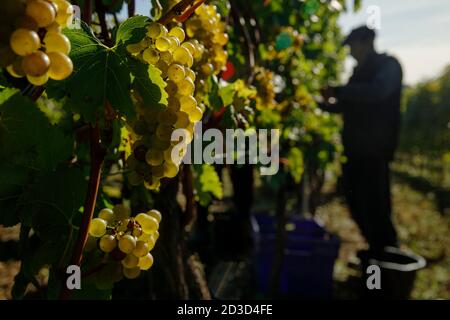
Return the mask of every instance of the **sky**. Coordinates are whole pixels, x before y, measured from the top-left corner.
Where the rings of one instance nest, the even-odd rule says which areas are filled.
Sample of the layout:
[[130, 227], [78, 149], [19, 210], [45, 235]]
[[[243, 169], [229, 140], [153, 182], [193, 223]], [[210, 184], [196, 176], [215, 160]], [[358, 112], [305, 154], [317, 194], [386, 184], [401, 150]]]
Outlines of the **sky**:
[[[414, 84], [418, 82], [438, 75], [446, 65], [450, 65], [450, 0], [362, 0], [363, 6], [359, 12], [355, 13], [351, 11], [342, 15], [339, 22], [344, 33], [348, 33], [353, 27], [365, 24], [369, 16], [367, 9], [371, 6], [377, 6], [380, 11], [380, 28], [376, 45], [379, 51], [388, 53], [397, 57], [403, 66], [405, 84]], [[138, 14], [148, 14], [150, 0], [136, 0]], [[353, 60], [349, 59], [346, 64], [347, 74], [351, 71]], [[351, 4], [354, 0], [346, 0]]]

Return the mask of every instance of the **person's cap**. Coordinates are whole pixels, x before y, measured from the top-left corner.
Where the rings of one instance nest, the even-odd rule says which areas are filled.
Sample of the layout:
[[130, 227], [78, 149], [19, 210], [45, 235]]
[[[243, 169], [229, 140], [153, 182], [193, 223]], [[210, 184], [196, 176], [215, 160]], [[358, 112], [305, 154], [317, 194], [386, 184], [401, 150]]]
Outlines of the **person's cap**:
[[351, 32], [344, 41], [342, 45], [347, 45], [353, 42], [364, 42], [369, 40], [373, 41], [375, 38], [376, 34], [374, 30], [369, 28], [366, 26], [361, 26], [351, 31]]

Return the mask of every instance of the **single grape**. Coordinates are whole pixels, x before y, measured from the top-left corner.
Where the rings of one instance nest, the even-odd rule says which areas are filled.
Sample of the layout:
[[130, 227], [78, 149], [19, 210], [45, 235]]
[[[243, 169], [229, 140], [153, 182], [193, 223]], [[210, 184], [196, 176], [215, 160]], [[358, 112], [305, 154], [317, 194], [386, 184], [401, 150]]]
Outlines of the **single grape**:
[[10, 65], [7, 68], [8, 73], [14, 77], [19, 78], [21, 78], [25, 76], [26, 75], [22, 67], [22, 59], [23, 58], [19, 57]]
[[169, 52], [174, 52], [174, 50], [178, 48], [180, 46], [180, 42], [179, 42], [178, 38], [171, 36], [167, 37], [168, 41], [169, 39], [170, 45]]
[[146, 154], [146, 162], [150, 165], [157, 166], [163, 163], [163, 152], [159, 150], [155, 149], [149, 149]]
[[52, 24], [56, 17], [56, 12], [53, 6], [49, 2], [42, 0], [35, 0], [30, 2], [28, 2], [26, 8], [26, 14], [35, 20], [40, 28], [44, 28]]
[[122, 204], [118, 204], [113, 207], [113, 212], [116, 220], [121, 220], [125, 219], [129, 217], [131, 213], [131, 211], [129, 208]]
[[169, 31], [169, 35], [177, 37], [180, 42], [182, 42], [184, 41], [186, 36], [184, 30], [182, 28], [178, 27], [174, 27]]
[[156, 132], [156, 136], [160, 139], [164, 141], [170, 141], [171, 139], [172, 134], [173, 130], [171, 126], [171, 125], [162, 124], [162, 123], [158, 125]]
[[186, 50], [187, 48], [193, 57], [195, 54], [196, 49], [193, 43], [189, 42], [183, 42], [181, 46], [186, 48]]
[[152, 48], [147, 48], [143, 53], [143, 59], [148, 63], [154, 65], [159, 61], [160, 57], [158, 51]]
[[208, 76], [212, 75], [214, 71], [214, 67], [211, 63], [207, 63], [207, 64], [202, 65], [201, 69], [202, 73], [206, 76]]
[[22, 68], [25, 74], [29, 75], [33, 77], [39, 77], [45, 74], [49, 70], [50, 64], [50, 59], [45, 53], [41, 51], [36, 52], [26, 56], [22, 60]]
[[167, 34], [167, 30], [163, 25], [156, 22], [151, 22], [147, 28], [147, 36], [148, 36], [153, 39], [156, 39]]
[[12, 50], [17, 54], [21, 56], [26, 56], [31, 54], [35, 52], [39, 49], [40, 45], [40, 40], [38, 34], [34, 31], [26, 29], [21, 28], [14, 31], [11, 36], [10, 41], [10, 45]]
[[[156, 166], [152, 167], [152, 174], [154, 178], [159, 179], [160, 179], [164, 177], [164, 166], [162, 165], [158, 166]], [[147, 230], [147, 233], [151, 233], [151, 229]]]
[[167, 74], [170, 80], [176, 83], [182, 81], [185, 77], [186, 76], [185, 69], [182, 65], [176, 64], [171, 64], [167, 71]]
[[55, 22], [50, 25], [51, 26], [46, 27], [47, 32], [51, 32], [60, 33], [62, 32], [62, 29], [60, 25], [56, 22]]
[[156, 231], [153, 236], [156, 242], [158, 240], [160, 233], [159, 235], [159, 231]]
[[128, 254], [131, 253], [134, 249], [136, 245], [136, 239], [134, 236], [130, 235], [123, 235], [119, 240], [119, 249], [123, 252]]
[[153, 209], [149, 211], [148, 210], [147, 214], [152, 217], [156, 219], [159, 225], [159, 223], [160, 223], [162, 219], [162, 215], [161, 215], [160, 211], [156, 210], [157, 209]]
[[159, 224], [157, 220], [150, 216], [144, 213], [141, 213], [136, 216], [136, 220], [141, 226], [144, 233], [151, 234], [155, 232], [159, 227]]
[[190, 121], [194, 123], [200, 121], [202, 119], [203, 115], [203, 111], [198, 107], [197, 107], [189, 113], [189, 115]]
[[132, 235], [138, 238], [143, 234], [142, 228], [138, 227], [140, 226], [136, 226], [133, 228]]
[[104, 208], [99, 212], [98, 217], [106, 221], [109, 226], [110, 223], [111, 225], [114, 220], [114, 214], [112, 210], [113, 209]]
[[152, 253], [148, 253], [148, 254], [140, 258], [139, 257], [139, 261], [138, 265], [141, 270], [147, 270], [151, 268], [153, 264], [154, 260], [152, 255], [150, 254]]
[[173, 178], [177, 175], [179, 171], [179, 167], [176, 165], [172, 163], [167, 162], [165, 163], [164, 164], [164, 176], [168, 178]]
[[57, 10], [56, 18], [55, 19], [58, 24], [63, 28], [67, 27], [72, 24], [74, 12], [74, 9], [70, 2], [69, 2], [65, 0], [56, 0], [52, 1], [57, 4], [58, 9]]
[[49, 52], [48, 57], [50, 58], [50, 62], [49, 75], [51, 79], [58, 80], [64, 80], [72, 74], [73, 70], [73, 64], [70, 58], [66, 55], [62, 53], [58, 52]]
[[89, 234], [94, 237], [96, 237], [98, 238], [103, 236], [106, 232], [107, 222], [104, 220], [100, 218], [96, 218], [92, 219], [89, 229]]
[[164, 37], [160, 37], [156, 40], [155, 45], [158, 50], [162, 52], [167, 51], [169, 50], [171, 46], [171, 42], [167, 37], [163, 36]]
[[166, 110], [165, 110], [158, 115], [158, 121], [167, 125], [174, 125], [177, 120], [177, 116], [175, 111], [168, 109]]
[[114, 250], [117, 245], [117, 242], [114, 236], [110, 235], [105, 235], [103, 236], [102, 236], [99, 242], [99, 246], [102, 251], [108, 253]]
[[161, 52], [160, 55], [160, 59], [161, 59], [169, 65], [173, 62], [173, 56], [171, 52], [169, 51], [164, 51], [166, 52]]
[[178, 83], [178, 85], [177, 83], [179, 91], [178, 93], [183, 96], [188, 96], [193, 95], [195, 90], [195, 86], [193, 82], [189, 77], [186, 78]]
[[197, 107], [197, 102], [193, 96], [183, 96], [180, 98], [181, 110], [189, 114], [192, 111]]
[[153, 236], [150, 234], [144, 233], [144, 231], [141, 235], [141, 236], [138, 237], [138, 241], [142, 241], [147, 243], [153, 241]]
[[126, 258], [121, 261], [123, 266], [126, 268], [133, 268], [137, 266], [139, 262], [139, 258], [137, 257], [133, 254], [129, 254], [125, 257]]
[[42, 86], [48, 82], [49, 78], [48, 73], [47, 73], [43, 75], [38, 77], [34, 77], [29, 75], [26, 76], [29, 83], [30, 83], [35, 86]]
[[145, 256], [149, 251], [149, 247], [147, 243], [148, 242], [141, 241], [137, 241], [136, 246], [136, 247], [133, 251], [133, 255], [139, 258], [140, 257]]
[[141, 52], [142, 50], [142, 48], [139, 43], [135, 44], [131, 44], [127, 45], [127, 47], [126, 48], [129, 53], [133, 54], [137, 54]]
[[47, 32], [44, 38], [44, 41], [46, 52], [59, 52], [68, 55], [71, 49], [71, 45], [69, 39], [64, 35], [60, 33], [56, 32]]
[[196, 76], [194, 71], [192, 69], [188, 68], [186, 68], [186, 76], [190, 78], [193, 82], [196, 80]]
[[181, 65], [192, 66], [193, 62], [193, 58], [191, 54], [187, 48], [183, 47], [179, 47], [175, 49], [173, 53], [173, 58], [174, 62], [181, 64]]
[[127, 268], [123, 268], [123, 275], [128, 279], [133, 279], [137, 278], [140, 274], [141, 271], [139, 267], [134, 267], [136, 268], [130, 268], [132, 269]]

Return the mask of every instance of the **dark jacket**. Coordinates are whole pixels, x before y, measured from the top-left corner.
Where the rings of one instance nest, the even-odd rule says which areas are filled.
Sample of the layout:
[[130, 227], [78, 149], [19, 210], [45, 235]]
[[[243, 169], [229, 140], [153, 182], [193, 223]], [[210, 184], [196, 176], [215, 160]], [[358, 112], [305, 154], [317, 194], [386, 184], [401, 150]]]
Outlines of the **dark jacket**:
[[345, 153], [348, 157], [382, 156], [392, 160], [397, 145], [400, 122], [400, 109], [402, 86], [402, 68], [396, 59], [388, 55], [372, 53], [362, 65], [355, 68], [351, 78], [346, 86], [336, 88], [337, 104], [323, 107], [326, 111], [341, 112], [344, 118], [343, 141]]

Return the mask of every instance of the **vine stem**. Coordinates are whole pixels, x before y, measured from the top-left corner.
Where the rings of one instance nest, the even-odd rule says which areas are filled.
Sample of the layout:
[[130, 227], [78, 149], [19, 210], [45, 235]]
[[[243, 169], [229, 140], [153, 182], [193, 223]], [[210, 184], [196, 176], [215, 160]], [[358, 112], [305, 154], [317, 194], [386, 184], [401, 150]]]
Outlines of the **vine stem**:
[[182, 15], [185, 10], [196, 2], [196, 0], [182, 0], [171, 8], [165, 15], [160, 18], [158, 22], [164, 25], [169, 23], [170, 22], [174, 19]]
[[[87, 241], [89, 228], [95, 208], [100, 182], [102, 168], [105, 156], [105, 151], [101, 145], [100, 130], [98, 125], [94, 127], [90, 127], [91, 162], [90, 174], [87, 193], [84, 205], [84, 210], [80, 227], [77, 240], [75, 244], [75, 247], [70, 264], [80, 266], [81, 264], [83, 251]], [[60, 299], [65, 300], [69, 298], [71, 292], [64, 283], [60, 298]]]
[[91, 25], [92, 21], [92, 16], [93, 8], [92, 4], [93, 0], [87, 0], [84, 5], [83, 8], [81, 15], [81, 18], [86, 24]]
[[188, 226], [192, 222], [196, 215], [196, 210], [194, 193], [193, 184], [193, 178], [192, 169], [190, 165], [184, 165], [183, 170], [183, 179], [182, 177], [183, 192], [186, 198], [186, 206], [185, 213], [182, 220], [182, 227]]

